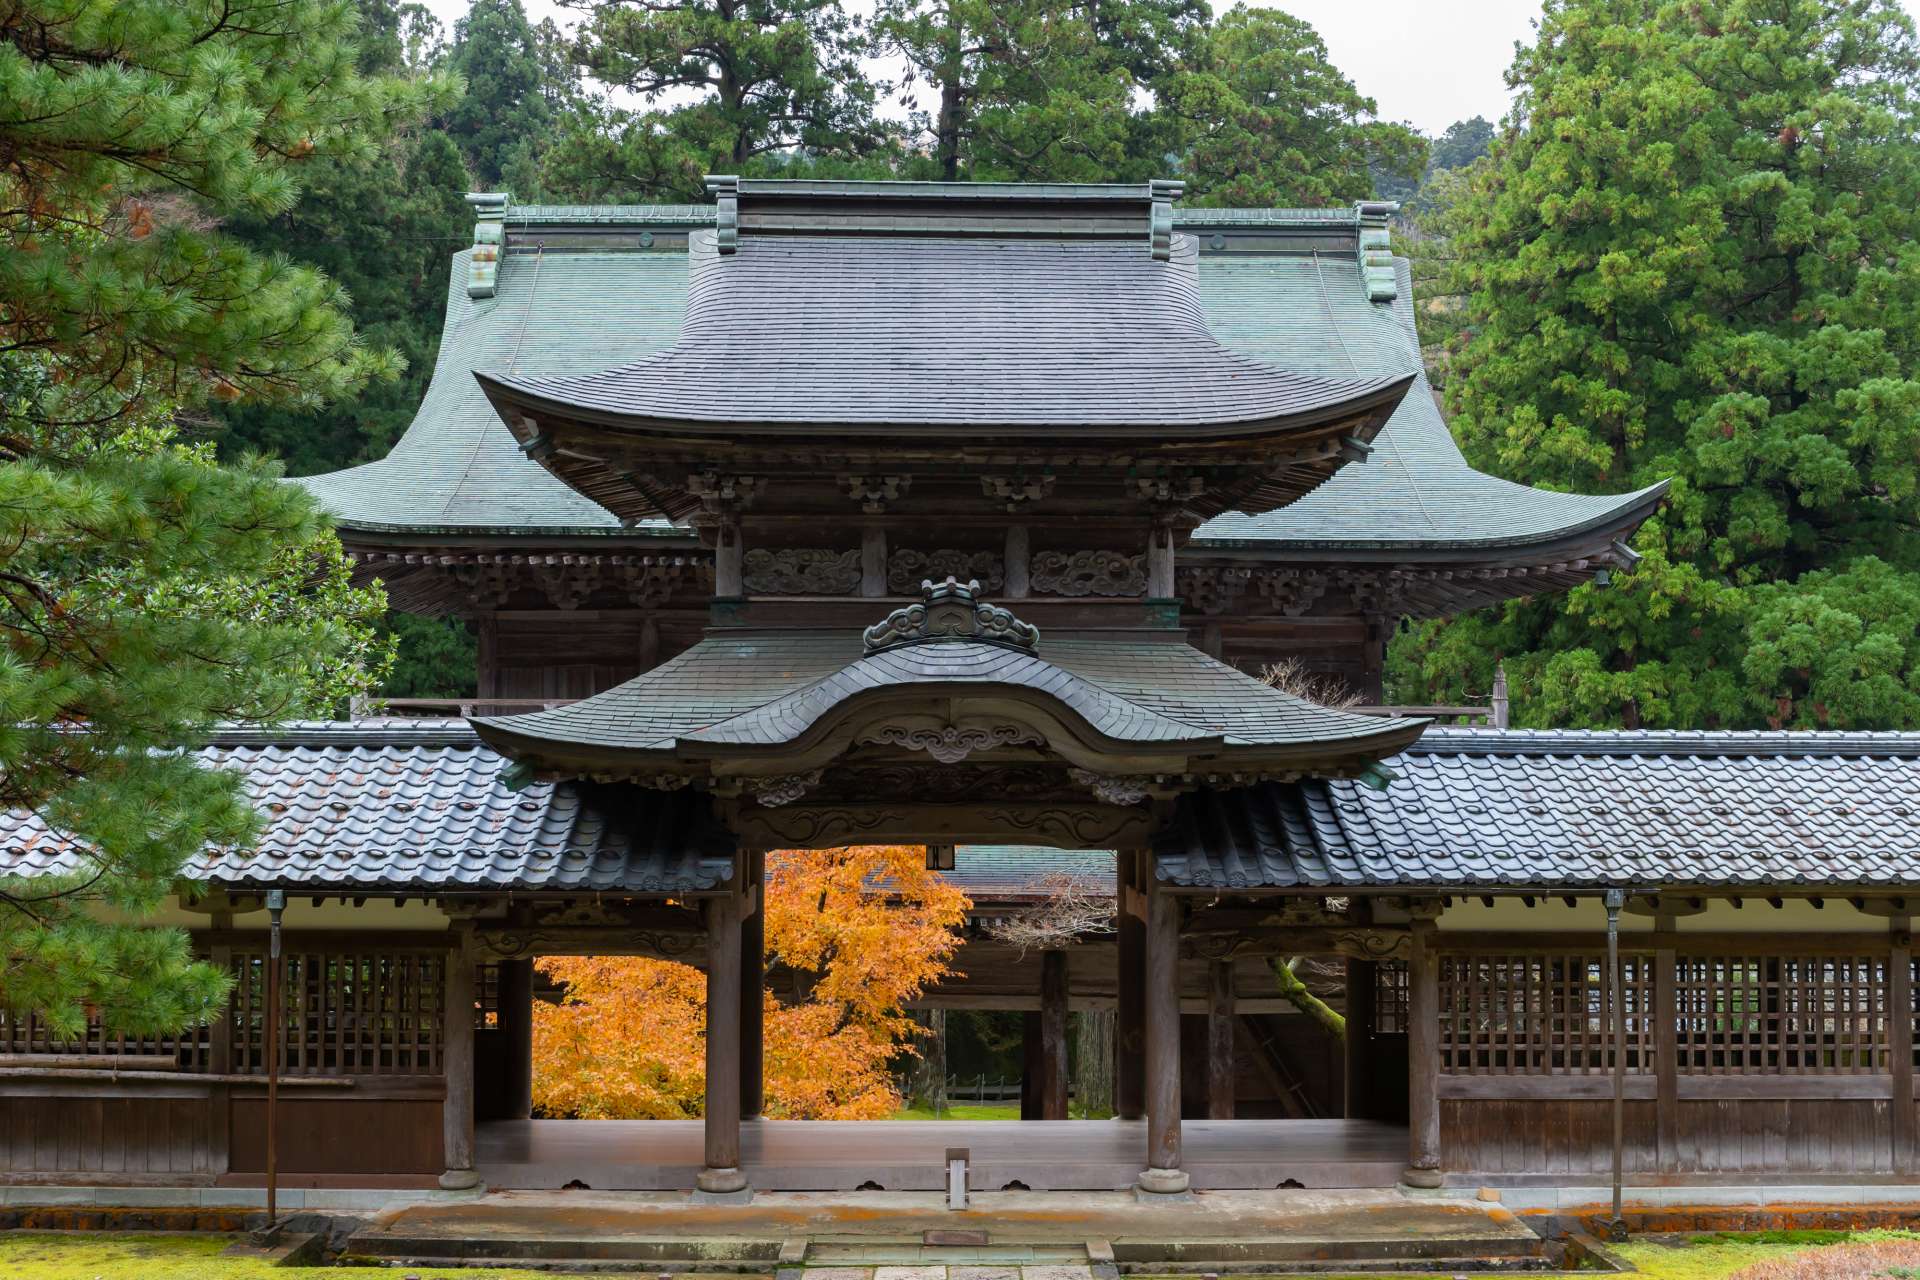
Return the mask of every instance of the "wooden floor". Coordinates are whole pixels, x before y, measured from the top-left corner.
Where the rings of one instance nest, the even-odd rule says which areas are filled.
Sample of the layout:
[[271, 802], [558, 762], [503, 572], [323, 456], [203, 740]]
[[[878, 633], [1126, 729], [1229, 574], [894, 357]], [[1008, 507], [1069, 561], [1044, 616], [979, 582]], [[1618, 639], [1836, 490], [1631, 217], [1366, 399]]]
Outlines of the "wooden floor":
[[[973, 1189], [987, 1192], [1019, 1185], [1032, 1190], [1117, 1190], [1129, 1187], [1142, 1167], [1146, 1141], [1143, 1121], [959, 1122], [917, 1121], [760, 1121], [743, 1124], [742, 1160], [754, 1188], [769, 1191], [938, 1190], [945, 1188], [945, 1152], [952, 1146], [971, 1150]], [[671, 1190], [692, 1188], [702, 1155], [702, 1127], [699, 1121], [594, 1121], [535, 1120], [485, 1122], [477, 1127], [478, 1170], [490, 1188], [553, 1190], [576, 1182], [594, 1190]], [[1291, 1183], [1313, 1189], [1391, 1187], [1407, 1163], [1407, 1134], [1403, 1128], [1367, 1121], [1321, 1120], [1185, 1121], [1184, 1162], [1197, 1189], [1267, 1190]]]

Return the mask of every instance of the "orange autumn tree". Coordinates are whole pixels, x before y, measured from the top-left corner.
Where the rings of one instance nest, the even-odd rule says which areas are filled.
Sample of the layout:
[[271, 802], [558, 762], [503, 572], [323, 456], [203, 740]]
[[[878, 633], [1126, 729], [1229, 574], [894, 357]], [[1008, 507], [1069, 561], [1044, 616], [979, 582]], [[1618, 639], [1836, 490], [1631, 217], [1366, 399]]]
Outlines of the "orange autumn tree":
[[[902, 1007], [951, 970], [969, 902], [963, 893], [925, 866], [925, 848], [914, 846], [858, 846], [818, 851], [778, 851], [768, 854], [765, 899], [769, 989], [764, 993], [766, 1113], [772, 1117], [820, 1119], [884, 1118], [902, 1104], [888, 1065], [912, 1046], [918, 1029]], [[704, 1088], [705, 980], [699, 969], [665, 960], [614, 958], [545, 958], [539, 968], [568, 989], [564, 1004], [534, 1006], [534, 1102], [544, 1113], [592, 1118], [691, 1118], [700, 1115]]]

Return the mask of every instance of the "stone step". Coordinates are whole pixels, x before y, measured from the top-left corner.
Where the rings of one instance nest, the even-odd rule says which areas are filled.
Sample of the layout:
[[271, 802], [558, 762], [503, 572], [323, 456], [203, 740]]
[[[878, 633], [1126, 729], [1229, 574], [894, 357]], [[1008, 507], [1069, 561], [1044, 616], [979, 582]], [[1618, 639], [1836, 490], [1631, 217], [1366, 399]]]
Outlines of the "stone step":
[[348, 1257], [429, 1265], [427, 1259], [447, 1259], [457, 1263], [508, 1263], [525, 1267], [565, 1260], [600, 1263], [635, 1263], [657, 1272], [769, 1273], [780, 1259], [782, 1239], [769, 1237], [594, 1235], [484, 1233], [415, 1235], [376, 1227], [354, 1233], [344, 1250]]

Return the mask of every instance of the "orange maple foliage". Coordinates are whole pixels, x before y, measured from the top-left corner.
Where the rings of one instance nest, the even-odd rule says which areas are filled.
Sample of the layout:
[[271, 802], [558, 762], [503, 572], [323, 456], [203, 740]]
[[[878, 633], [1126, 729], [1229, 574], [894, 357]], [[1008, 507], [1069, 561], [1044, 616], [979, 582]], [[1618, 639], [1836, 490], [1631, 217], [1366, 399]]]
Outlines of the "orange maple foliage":
[[[916, 846], [860, 846], [816, 851], [778, 851], [768, 854], [765, 927], [769, 988], [764, 994], [766, 1114], [781, 1118], [842, 1119], [885, 1117], [902, 1104], [888, 1065], [912, 1047], [918, 1028], [901, 1010], [927, 986], [948, 975], [969, 901], [961, 891], [925, 867], [925, 850]], [[534, 1007], [534, 1102], [545, 1114], [600, 1118], [689, 1118], [701, 1114], [704, 1079], [705, 978], [698, 969], [665, 960], [622, 958], [545, 958], [539, 968], [568, 987], [565, 1004]]]

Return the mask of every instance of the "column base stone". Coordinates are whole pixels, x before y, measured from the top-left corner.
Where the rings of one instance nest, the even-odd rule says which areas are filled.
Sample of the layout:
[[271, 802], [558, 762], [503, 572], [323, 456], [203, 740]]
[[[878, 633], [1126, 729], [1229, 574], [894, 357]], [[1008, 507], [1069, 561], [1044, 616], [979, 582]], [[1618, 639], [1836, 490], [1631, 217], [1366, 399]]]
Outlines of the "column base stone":
[[695, 1203], [742, 1204], [751, 1202], [752, 1192], [742, 1171], [737, 1168], [706, 1168], [696, 1174], [696, 1187], [691, 1196]]
[[476, 1195], [485, 1194], [485, 1185], [477, 1171], [473, 1169], [450, 1169], [443, 1172], [438, 1179], [438, 1186], [442, 1192], [465, 1193]]
[[1444, 1176], [1441, 1170], [1434, 1168], [1410, 1167], [1403, 1171], [1400, 1180], [1404, 1187], [1423, 1190], [1440, 1189], [1444, 1184]]
[[1163, 1203], [1171, 1199], [1191, 1199], [1190, 1175], [1183, 1169], [1146, 1168], [1140, 1173], [1135, 1184], [1136, 1198], [1155, 1203]]

